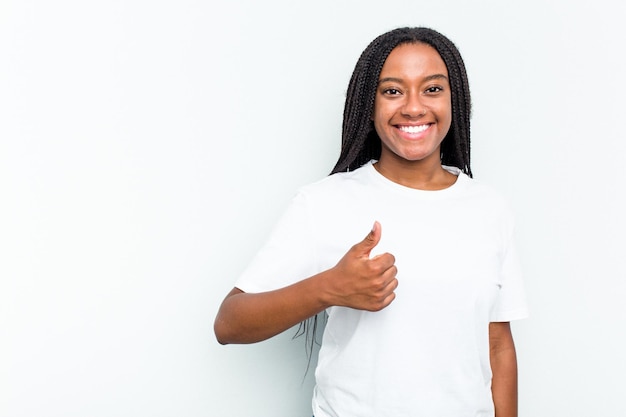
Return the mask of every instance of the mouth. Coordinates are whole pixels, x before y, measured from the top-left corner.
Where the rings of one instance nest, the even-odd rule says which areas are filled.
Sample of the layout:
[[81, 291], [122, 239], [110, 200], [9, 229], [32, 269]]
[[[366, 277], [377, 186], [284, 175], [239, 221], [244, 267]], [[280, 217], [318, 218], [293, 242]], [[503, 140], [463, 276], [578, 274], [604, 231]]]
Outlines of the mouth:
[[432, 124], [423, 124], [419, 125], [398, 125], [397, 128], [401, 131], [410, 134], [418, 134], [423, 132], [427, 130], [431, 125]]

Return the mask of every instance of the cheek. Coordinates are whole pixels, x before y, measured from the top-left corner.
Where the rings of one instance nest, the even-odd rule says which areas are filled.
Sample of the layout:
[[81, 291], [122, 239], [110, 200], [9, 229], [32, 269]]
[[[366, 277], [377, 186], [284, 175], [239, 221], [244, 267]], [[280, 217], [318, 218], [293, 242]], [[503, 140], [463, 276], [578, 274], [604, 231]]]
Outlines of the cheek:
[[441, 124], [442, 124], [446, 131], [450, 128], [452, 120], [452, 112], [451, 103], [452, 102], [448, 101], [444, 103], [439, 107], [438, 112]]
[[394, 103], [384, 102], [380, 102], [377, 99], [374, 104], [371, 120], [376, 124], [381, 126], [386, 125], [398, 110], [398, 104]]
[[374, 123], [375, 122], [380, 118], [380, 114], [381, 106], [378, 98], [376, 98], [374, 104], [372, 112], [371, 119]]
[[447, 117], [443, 117], [439, 119], [439, 123], [441, 132], [442, 140], [447, 136], [451, 128], [452, 120], [451, 115], [449, 114], [445, 116]]
[[382, 125], [375, 119], [374, 121], [373, 119], [373, 126], [374, 130], [379, 138], [384, 138], [385, 136]]
[[446, 128], [446, 130], [450, 128], [452, 120], [452, 115], [451, 111], [444, 112], [443, 123]]
[[384, 113], [381, 111], [380, 107], [376, 106], [375, 106], [371, 117], [374, 127], [377, 132], [379, 132], [385, 121]]

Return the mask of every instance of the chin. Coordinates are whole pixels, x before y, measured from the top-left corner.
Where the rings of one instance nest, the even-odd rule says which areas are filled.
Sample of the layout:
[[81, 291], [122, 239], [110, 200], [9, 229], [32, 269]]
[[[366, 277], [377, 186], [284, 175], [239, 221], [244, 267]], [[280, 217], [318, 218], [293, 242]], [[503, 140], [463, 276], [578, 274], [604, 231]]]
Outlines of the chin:
[[407, 153], [403, 155], [401, 154], [398, 155], [399, 158], [404, 160], [408, 162], [421, 162], [428, 159], [433, 157], [433, 153]]

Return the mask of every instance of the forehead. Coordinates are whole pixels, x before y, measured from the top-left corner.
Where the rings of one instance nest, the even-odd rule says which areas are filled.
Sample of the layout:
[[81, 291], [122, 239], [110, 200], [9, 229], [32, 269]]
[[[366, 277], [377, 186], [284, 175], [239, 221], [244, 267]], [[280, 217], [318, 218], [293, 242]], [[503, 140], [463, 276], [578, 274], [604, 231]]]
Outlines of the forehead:
[[393, 49], [386, 59], [381, 72], [381, 78], [391, 72], [396, 73], [405, 73], [409, 74], [428, 73], [425, 75], [436, 74], [442, 74], [448, 76], [447, 68], [443, 60], [437, 51], [431, 46], [425, 43], [407, 43], [399, 45]]

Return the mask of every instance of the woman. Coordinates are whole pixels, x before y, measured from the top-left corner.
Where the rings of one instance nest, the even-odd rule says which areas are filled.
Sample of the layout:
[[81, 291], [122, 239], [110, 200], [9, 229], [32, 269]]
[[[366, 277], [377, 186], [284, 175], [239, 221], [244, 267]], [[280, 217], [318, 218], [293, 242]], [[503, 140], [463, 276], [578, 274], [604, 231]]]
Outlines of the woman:
[[492, 189], [471, 178], [469, 129], [470, 99], [465, 67], [456, 46], [442, 34], [427, 28], [399, 28], [379, 36], [363, 51], [351, 79], [345, 104], [341, 155], [331, 175], [300, 190], [264, 247], [223, 302], [214, 325], [219, 343], [250, 343], [267, 339], [326, 310], [328, 317], [317, 366], [313, 410], [316, 417], [487, 416], [508, 417], [517, 416], [517, 364], [509, 321], [527, 316], [521, 276], [513, 242], [513, 219], [507, 205]]

